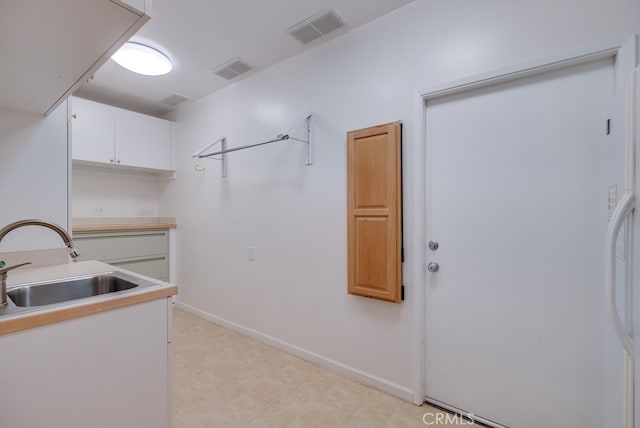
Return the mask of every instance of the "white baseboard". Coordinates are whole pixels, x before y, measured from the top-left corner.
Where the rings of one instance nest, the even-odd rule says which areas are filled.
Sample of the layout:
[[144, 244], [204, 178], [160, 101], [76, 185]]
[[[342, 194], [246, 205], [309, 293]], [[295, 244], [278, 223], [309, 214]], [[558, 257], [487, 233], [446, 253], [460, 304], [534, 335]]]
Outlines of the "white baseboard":
[[376, 389], [405, 401], [413, 403], [414, 392], [410, 389], [385, 380], [340, 363], [336, 361], [265, 334], [211, 314], [176, 300], [175, 306], [194, 315], [207, 320], [215, 324], [219, 325], [296, 356], [300, 358], [317, 364], [324, 368], [365, 385]]

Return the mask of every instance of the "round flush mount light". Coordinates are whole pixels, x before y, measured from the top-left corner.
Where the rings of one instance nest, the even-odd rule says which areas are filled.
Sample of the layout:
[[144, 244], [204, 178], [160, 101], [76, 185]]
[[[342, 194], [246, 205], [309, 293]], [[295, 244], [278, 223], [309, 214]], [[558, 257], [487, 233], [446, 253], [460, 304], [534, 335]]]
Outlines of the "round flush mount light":
[[139, 74], [150, 76], [159, 76], [169, 73], [172, 69], [172, 64], [168, 57], [161, 52], [155, 49], [143, 44], [132, 42], [126, 42], [111, 58], [119, 65], [129, 70]]

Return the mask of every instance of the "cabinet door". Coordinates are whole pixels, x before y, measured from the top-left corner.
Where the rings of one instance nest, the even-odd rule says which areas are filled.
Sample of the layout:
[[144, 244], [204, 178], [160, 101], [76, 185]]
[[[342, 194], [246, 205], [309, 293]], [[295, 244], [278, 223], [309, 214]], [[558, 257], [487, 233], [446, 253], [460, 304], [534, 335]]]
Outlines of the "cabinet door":
[[171, 404], [168, 334], [169, 323], [167, 298], [148, 302], [47, 325], [24, 331], [0, 336], [0, 366], [2, 370], [2, 388], [0, 392], [0, 426], [7, 428], [59, 427], [70, 428], [109, 428], [118, 427], [169, 428]]
[[142, 12], [150, 13], [151, 1], [147, 0], [149, 8], [141, 7], [142, 0], [126, 0], [139, 12], [117, 0], [105, 1], [65, 0], [61, 1], [41, 0], [0, 2], [1, 8], [0, 18], [1, 48], [0, 75], [2, 79], [0, 94], [0, 105], [18, 110], [22, 110], [48, 115], [96, 72], [103, 65], [108, 61], [112, 53], [139, 30], [150, 18]]
[[352, 294], [390, 301], [397, 303], [401, 301], [402, 268], [401, 261], [402, 229], [401, 168], [401, 129], [399, 121], [387, 124], [349, 132], [347, 144], [348, 187], [348, 292]]
[[72, 158], [76, 160], [109, 163], [114, 163], [115, 119], [115, 108], [110, 106], [90, 101], [80, 98], [73, 97], [71, 100], [71, 130]]
[[167, 170], [171, 170], [171, 122], [169, 121], [121, 109], [116, 109], [116, 162], [122, 165]]

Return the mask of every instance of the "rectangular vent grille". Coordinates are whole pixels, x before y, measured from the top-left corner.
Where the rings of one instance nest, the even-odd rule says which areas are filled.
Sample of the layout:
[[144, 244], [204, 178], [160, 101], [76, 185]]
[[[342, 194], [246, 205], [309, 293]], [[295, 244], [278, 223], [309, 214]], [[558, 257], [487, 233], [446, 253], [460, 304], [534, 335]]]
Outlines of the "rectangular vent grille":
[[309, 43], [323, 36], [344, 26], [344, 22], [340, 16], [332, 9], [326, 9], [311, 17], [306, 19], [284, 31], [303, 44]]
[[230, 80], [253, 69], [253, 67], [240, 58], [235, 58], [228, 61], [214, 69], [213, 73], [227, 80]]
[[164, 104], [174, 107], [183, 102], [188, 100], [189, 99], [185, 97], [177, 94], [172, 94], [174, 95], [169, 96], [164, 99], [160, 101], [163, 105]]

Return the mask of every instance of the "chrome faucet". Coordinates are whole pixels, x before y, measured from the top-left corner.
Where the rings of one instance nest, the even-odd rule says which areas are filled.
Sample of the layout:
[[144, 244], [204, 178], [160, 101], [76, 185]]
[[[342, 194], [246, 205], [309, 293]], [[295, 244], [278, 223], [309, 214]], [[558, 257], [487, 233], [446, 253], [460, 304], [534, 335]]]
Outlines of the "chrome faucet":
[[[62, 239], [69, 250], [69, 253], [72, 258], [78, 257], [80, 253], [79, 249], [74, 244], [68, 233], [60, 226], [56, 224], [36, 219], [27, 219], [14, 222], [0, 229], [0, 241], [11, 231], [20, 227], [27, 226], [40, 226], [48, 228], [56, 232]], [[4, 267], [4, 261], [0, 261], [0, 307], [6, 306], [8, 301], [6, 288], [7, 272], [18, 267], [30, 264], [30, 262], [22, 263], [14, 266]]]
[[27, 226], [40, 226], [48, 228], [56, 232], [62, 239], [69, 250], [69, 253], [72, 258], [78, 257], [80, 253], [79, 249], [74, 244], [68, 233], [60, 226], [56, 224], [36, 219], [27, 219], [25, 220], [20, 220], [7, 225], [0, 230], [0, 241], [11, 231], [20, 227]]

